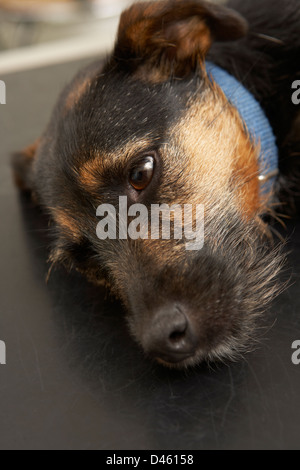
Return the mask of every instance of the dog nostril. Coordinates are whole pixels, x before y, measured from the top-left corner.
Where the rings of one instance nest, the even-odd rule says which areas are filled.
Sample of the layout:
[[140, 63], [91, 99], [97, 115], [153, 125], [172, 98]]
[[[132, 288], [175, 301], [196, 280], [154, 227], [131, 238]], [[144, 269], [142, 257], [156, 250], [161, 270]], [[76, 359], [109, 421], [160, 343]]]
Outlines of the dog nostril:
[[169, 340], [173, 343], [177, 343], [184, 339], [188, 325], [188, 324], [187, 320], [185, 316], [179, 317], [181, 321], [174, 324], [173, 328], [170, 333], [169, 336]]
[[152, 318], [151, 322], [145, 334], [143, 343], [146, 351], [153, 356], [164, 360], [173, 363], [179, 362], [193, 355], [196, 349], [197, 341], [197, 337], [192, 323], [187, 313], [184, 308], [172, 305], [168, 305], [160, 308]]
[[171, 333], [169, 337], [170, 341], [176, 343], [174, 342], [179, 342], [180, 340], [184, 338], [185, 334], [185, 332], [183, 332], [175, 331]]

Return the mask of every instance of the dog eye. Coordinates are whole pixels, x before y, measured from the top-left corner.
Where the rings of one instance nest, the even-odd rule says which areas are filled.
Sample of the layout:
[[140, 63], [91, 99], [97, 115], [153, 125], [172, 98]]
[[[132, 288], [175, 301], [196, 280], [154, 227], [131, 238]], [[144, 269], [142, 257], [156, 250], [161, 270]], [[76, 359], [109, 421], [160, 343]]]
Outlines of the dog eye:
[[131, 170], [129, 176], [129, 181], [132, 187], [137, 190], [140, 191], [144, 189], [148, 186], [152, 179], [154, 171], [154, 166], [155, 162], [153, 156], [147, 156], [134, 167]]

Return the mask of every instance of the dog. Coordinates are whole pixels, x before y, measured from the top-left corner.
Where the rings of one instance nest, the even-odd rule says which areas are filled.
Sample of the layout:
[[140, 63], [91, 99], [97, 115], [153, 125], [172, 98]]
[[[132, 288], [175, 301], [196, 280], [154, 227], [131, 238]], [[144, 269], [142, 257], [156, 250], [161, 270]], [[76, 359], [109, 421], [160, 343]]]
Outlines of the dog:
[[[62, 263], [69, 269], [75, 268], [97, 284], [105, 283], [125, 306], [130, 332], [148, 356], [169, 367], [184, 368], [206, 361], [236, 359], [252, 348], [258, 325], [279, 290], [278, 274], [284, 262], [281, 244], [272, 242], [272, 219], [278, 207], [287, 206], [296, 187], [300, 146], [300, 109], [291, 101], [292, 85], [300, 76], [300, 12], [298, 0], [231, 0], [225, 5], [199, 0], [160, 0], [134, 4], [122, 13], [114, 49], [105, 62], [95, 62], [80, 72], [61, 94], [46, 132], [31, 146], [13, 156], [14, 177], [18, 186], [32, 196], [48, 215], [53, 231], [50, 264]], [[204, 245], [199, 250], [186, 250], [185, 239], [139, 238], [120, 237], [101, 239], [97, 236], [97, 207], [107, 203], [118, 211], [119, 196], [127, 198], [129, 208], [136, 204], [149, 208], [154, 204], [203, 206], [204, 210]]]

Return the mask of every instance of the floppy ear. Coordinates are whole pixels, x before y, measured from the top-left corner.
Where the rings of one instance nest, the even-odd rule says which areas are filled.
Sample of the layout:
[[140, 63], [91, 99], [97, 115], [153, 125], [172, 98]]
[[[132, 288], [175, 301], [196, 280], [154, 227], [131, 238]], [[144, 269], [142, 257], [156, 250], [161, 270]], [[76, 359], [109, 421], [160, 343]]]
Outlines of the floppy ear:
[[20, 152], [17, 152], [12, 155], [12, 163], [14, 179], [16, 184], [20, 189], [24, 191], [31, 192], [33, 188], [32, 173], [32, 168], [35, 157], [39, 143], [39, 139], [31, 145]]
[[121, 16], [115, 49], [114, 58], [121, 61], [129, 61], [131, 68], [135, 68], [142, 63], [149, 62], [153, 65], [169, 67], [170, 71], [178, 76], [185, 75], [195, 68], [199, 59], [203, 59], [213, 41], [223, 41], [234, 40], [242, 37], [247, 33], [248, 27], [246, 20], [236, 12], [223, 6], [200, 0], [166, 0], [158, 2], [144, 2], [135, 4], [123, 12]]

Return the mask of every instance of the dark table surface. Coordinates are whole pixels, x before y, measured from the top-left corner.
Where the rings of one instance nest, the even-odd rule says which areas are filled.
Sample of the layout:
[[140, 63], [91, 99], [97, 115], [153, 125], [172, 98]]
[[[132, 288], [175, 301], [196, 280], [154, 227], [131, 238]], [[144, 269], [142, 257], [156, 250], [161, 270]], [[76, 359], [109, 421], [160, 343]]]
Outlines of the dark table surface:
[[68, 274], [62, 270], [55, 271], [46, 286], [47, 263], [46, 234], [38, 214], [29, 201], [19, 195], [12, 183], [9, 162], [9, 153], [30, 144], [43, 130], [60, 89], [85, 61], [4, 76], [7, 88], [7, 105], [0, 105], [0, 226], [1, 246], [0, 281], [0, 340], [5, 341], [7, 353], [7, 365], [0, 365], [0, 449], [153, 449], [174, 450], [247, 448], [264, 449], [300, 448], [300, 367], [291, 362], [293, 341], [300, 339], [299, 267], [300, 263], [300, 223], [290, 223], [288, 229], [290, 254], [291, 285], [273, 304], [269, 330], [263, 336], [257, 349], [240, 362], [211, 367], [203, 366], [187, 372], [169, 371], [145, 358], [128, 334], [122, 309], [119, 304], [108, 299], [105, 291], [90, 285], [77, 274]]

